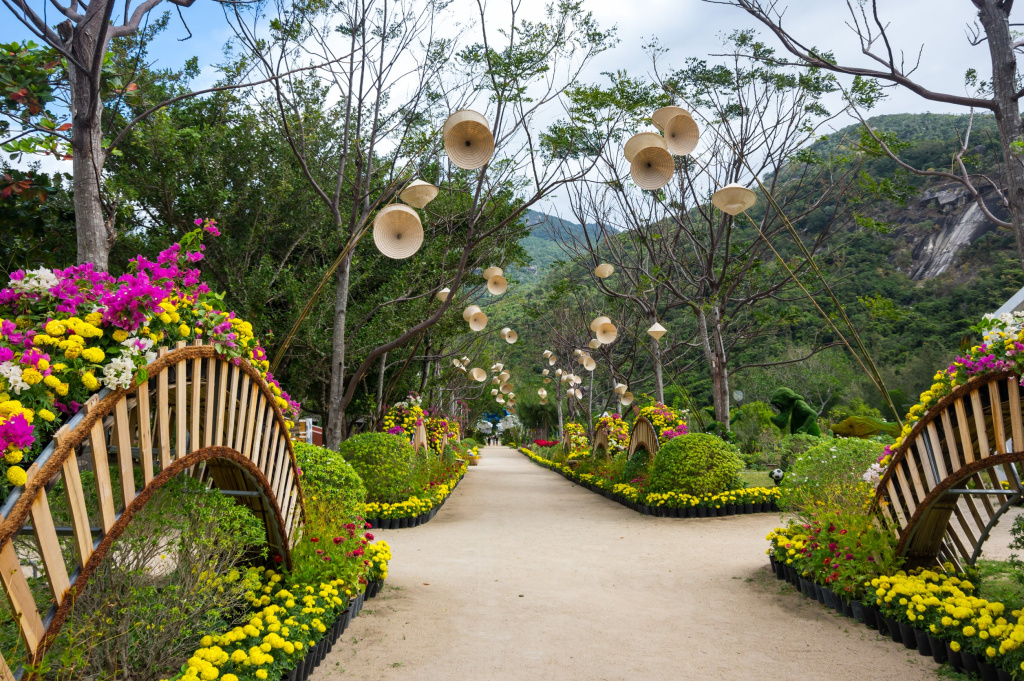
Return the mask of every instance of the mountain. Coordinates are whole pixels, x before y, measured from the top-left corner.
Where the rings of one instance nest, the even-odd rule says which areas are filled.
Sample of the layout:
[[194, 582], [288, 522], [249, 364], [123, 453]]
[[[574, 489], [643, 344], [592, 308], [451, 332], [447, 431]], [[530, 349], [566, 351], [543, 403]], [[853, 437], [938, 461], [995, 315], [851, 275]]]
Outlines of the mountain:
[[588, 225], [586, 229], [578, 223], [536, 211], [528, 210], [524, 219], [531, 230], [530, 235], [519, 242], [531, 257], [531, 267], [517, 269], [523, 282], [534, 281], [556, 260], [567, 260], [568, 257], [558, 243], [583, 238], [588, 231], [592, 240], [598, 238], [599, 232], [596, 225]]

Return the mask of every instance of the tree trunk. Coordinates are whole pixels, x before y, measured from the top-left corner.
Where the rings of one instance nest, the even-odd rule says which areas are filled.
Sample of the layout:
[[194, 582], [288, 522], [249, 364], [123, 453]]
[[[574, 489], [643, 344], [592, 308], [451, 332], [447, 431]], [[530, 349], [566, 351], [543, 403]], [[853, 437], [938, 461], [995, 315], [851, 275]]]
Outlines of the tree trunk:
[[385, 377], [386, 370], [387, 352], [382, 355], [381, 360], [376, 393], [376, 415], [375, 422], [379, 422], [382, 418], [384, 413], [384, 408], [383, 401]]
[[343, 402], [345, 382], [346, 321], [352, 254], [351, 252], [340, 264], [336, 274], [336, 286], [332, 345], [331, 388], [328, 424], [324, 436], [325, 448], [336, 449], [345, 436], [345, 411]]
[[564, 423], [563, 418], [562, 400], [561, 393], [560, 384], [556, 384], [556, 400], [558, 420], [558, 433], [559, 441], [561, 441], [563, 437], [563, 427]]
[[1013, 147], [1013, 143], [1021, 140], [1023, 131], [1018, 101], [1015, 96], [1017, 88], [1016, 61], [1008, 15], [1012, 4], [997, 0], [974, 0], [979, 9], [978, 17], [986, 33], [992, 65], [992, 89], [996, 107], [995, 114], [1005, 166], [1005, 177], [1008, 209], [1016, 238], [1019, 263], [1024, 271], [1024, 167], [1021, 156]]
[[729, 413], [729, 391], [727, 365], [722, 339], [720, 310], [714, 306], [711, 310], [711, 319], [702, 309], [697, 314], [704, 354], [712, 380], [713, 403], [715, 412], [715, 419], [723, 424], [726, 431], [730, 426]]
[[[665, 403], [664, 390], [662, 361], [659, 341], [651, 336], [651, 346], [654, 365], [655, 390], [657, 401], [663, 404]], [[657, 321], [656, 318], [652, 324]]]
[[[99, 270], [106, 271], [113, 239], [113, 228], [108, 231], [100, 196], [102, 171], [106, 155], [102, 146], [102, 97], [94, 91], [90, 75], [69, 63], [68, 67], [70, 84], [72, 117], [73, 193], [77, 240], [77, 260], [79, 264], [89, 262]], [[95, 57], [97, 38], [97, 21], [79, 27], [70, 45], [71, 53], [86, 66], [91, 65]]]

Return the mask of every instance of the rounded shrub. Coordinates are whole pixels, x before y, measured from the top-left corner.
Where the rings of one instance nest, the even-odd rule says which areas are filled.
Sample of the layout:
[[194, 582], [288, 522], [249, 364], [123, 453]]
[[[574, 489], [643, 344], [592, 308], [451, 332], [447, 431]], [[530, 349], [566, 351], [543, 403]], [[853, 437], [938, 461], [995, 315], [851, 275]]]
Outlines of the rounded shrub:
[[367, 490], [367, 501], [386, 503], [394, 503], [406, 499], [414, 455], [412, 445], [402, 436], [374, 432], [359, 434], [342, 442], [339, 446], [339, 453], [357, 472]]
[[366, 501], [367, 490], [361, 478], [351, 464], [347, 462], [339, 452], [305, 443], [294, 443], [294, 449], [297, 461], [302, 473], [301, 481], [305, 494], [311, 494], [321, 497], [329, 504], [340, 508], [346, 512], [352, 509], [354, 505]]
[[885, 446], [882, 442], [852, 438], [824, 439], [797, 456], [781, 483], [782, 493], [779, 506], [796, 513], [811, 512], [822, 505], [827, 508], [852, 512], [861, 512], [874, 491], [872, 485], [864, 481], [864, 473], [881, 455]]
[[650, 477], [648, 491], [660, 493], [675, 491], [694, 495], [719, 493], [739, 486], [737, 474], [743, 465], [734, 448], [716, 436], [704, 433], [692, 433], [673, 438], [660, 447], [650, 467]]

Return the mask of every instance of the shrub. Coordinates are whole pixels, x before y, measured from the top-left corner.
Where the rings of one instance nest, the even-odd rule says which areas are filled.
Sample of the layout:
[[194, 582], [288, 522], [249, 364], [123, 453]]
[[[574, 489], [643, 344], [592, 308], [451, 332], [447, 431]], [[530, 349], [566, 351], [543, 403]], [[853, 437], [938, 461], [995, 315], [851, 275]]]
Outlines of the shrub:
[[414, 453], [413, 448], [405, 437], [383, 433], [362, 433], [342, 442], [339, 446], [339, 452], [344, 459], [350, 463], [362, 480], [367, 490], [367, 500], [385, 503], [393, 503], [404, 500], [407, 496]]
[[764, 449], [766, 444], [774, 443], [780, 438], [781, 432], [776, 425], [772, 422], [773, 412], [767, 403], [759, 401], [745, 403], [737, 409], [731, 420], [732, 431], [737, 445], [743, 453], [749, 455]]
[[460, 444], [464, 445], [467, 447], [474, 447], [480, 445], [472, 438], [467, 438], [461, 439]]
[[652, 464], [648, 491], [660, 493], [676, 491], [694, 495], [719, 493], [739, 486], [737, 474], [743, 465], [734, 449], [718, 437], [706, 434], [689, 434], [674, 438], [660, 448]]
[[864, 503], [869, 500], [873, 492], [872, 486], [863, 480], [863, 475], [870, 465], [876, 462], [885, 447], [880, 442], [849, 438], [824, 439], [797, 457], [781, 483], [782, 491], [780, 506], [793, 512], [808, 514], [821, 504], [833, 511], [848, 513], [862, 512]]
[[786, 471], [800, 455], [823, 442], [823, 438], [802, 433], [797, 433], [784, 436], [778, 446], [779, 460], [779, 466], [782, 470]]
[[366, 499], [367, 491], [358, 473], [338, 452], [306, 443], [294, 443], [294, 449], [298, 464], [302, 472], [301, 482], [306, 493], [321, 497], [332, 505], [343, 509], [345, 516], [356, 504], [363, 503]]
[[640, 449], [632, 457], [627, 460], [625, 458], [628, 452], [617, 455], [622, 457], [621, 476], [616, 482], [634, 485], [643, 488], [647, 479], [651, 457], [646, 450]]

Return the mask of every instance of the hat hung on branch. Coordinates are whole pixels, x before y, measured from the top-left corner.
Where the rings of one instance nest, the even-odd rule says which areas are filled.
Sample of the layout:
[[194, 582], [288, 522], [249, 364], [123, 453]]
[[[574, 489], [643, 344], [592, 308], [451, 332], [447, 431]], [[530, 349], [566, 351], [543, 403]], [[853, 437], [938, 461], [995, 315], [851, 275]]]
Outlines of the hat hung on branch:
[[541, 372], [543, 376], [548, 376], [549, 374], [549, 370], [547, 369], [545, 369]]
[[470, 170], [477, 169], [486, 165], [493, 155], [495, 143], [486, 118], [477, 112], [466, 109], [454, 112], [445, 122], [442, 131], [446, 154], [453, 163], [460, 168]]
[[625, 152], [626, 157], [630, 164], [630, 174], [636, 184], [643, 189], [650, 190], [657, 190], [666, 185], [672, 177], [675, 170], [675, 163], [671, 154], [668, 150], [665, 140], [659, 134], [650, 132], [636, 134], [626, 143]]
[[615, 341], [617, 337], [617, 327], [613, 324], [609, 322], [601, 325], [597, 331], [597, 339], [603, 344], [609, 344]]
[[606, 316], [597, 316], [590, 324], [590, 330], [596, 333], [599, 327], [603, 324], [612, 322], [610, 318]]
[[464, 320], [468, 322], [474, 314], [481, 312], [481, 308], [476, 305], [470, 305], [465, 308], [463, 312], [463, 316]]
[[596, 367], [596, 362], [593, 358], [589, 356], [585, 356], [583, 364], [585, 370], [590, 371], [594, 371]]
[[591, 339], [588, 344], [589, 349], [599, 349], [602, 343], [598, 339], [594, 338], [596, 339]]
[[545, 384], [547, 384], [551, 383], [551, 378], [547, 377], [546, 376], [543, 380], [544, 385]]
[[623, 406], [628, 406], [633, 403], [634, 398], [633, 394], [627, 391], [621, 395], [620, 400], [620, 404]]
[[502, 371], [499, 375], [498, 378], [503, 382], [507, 381], [510, 377], [510, 372], [506, 371]]
[[547, 395], [547, 390], [543, 388], [539, 388], [537, 391], [538, 396], [542, 397], [540, 398], [545, 398]]
[[493, 295], [501, 295], [507, 291], [507, 280], [500, 274], [490, 277], [487, 281], [487, 291]]
[[500, 385], [501, 381], [502, 382], [500, 378], [496, 376], [491, 378], [491, 383], [495, 385]]
[[659, 323], [655, 322], [647, 331], [648, 334], [656, 340], [658, 340], [667, 333], [667, 329]]
[[495, 276], [503, 275], [503, 270], [499, 267], [493, 266], [489, 267], [483, 271], [482, 275], [485, 280], [488, 280]]
[[614, 388], [614, 392], [620, 396], [624, 394], [627, 390], [627, 385], [622, 383], [616, 383]]
[[515, 344], [518, 338], [518, 334], [514, 330], [508, 329], [502, 336], [505, 341], [509, 344]]
[[374, 242], [379, 251], [385, 256], [392, 259], [404, 259], [412, 256], [417, 252], [422, 244], [424, 235], [419, 216], [413, 208], [400, 204], [390, 204], [380, 210], [374, 220], [373, 233]]
[[508, 394], [514, 390], [513, 384], [509, 383], [504, 383], [499, 387], [500, 391], [504, 394]]
[[451, 291], [448, 287], [444, 287], [434, 296], [439, 300], [443, 302], [447, 301]]
[[491, 395], [495, 396], [499, 394], [499, 390], [495, 388], [496, 389], [491, 389]]
[[470, 377], [474, 380], [481, 383], [485, 381], [487, 377], [486, 371], [481, 368], [477, 367], [472, 369], [469, 373]]
[[679, 107], [669, 106], [656, 110], [652, 116], [652, 122], [664, 135], [664, 139], [668, 149], [673, 155], [684, 156], [690, 154], [696, 146], [699, 140], [699, 127], [688, 110]]
[[399, 195], [401, 200], [413, 207], [422, 209], [432, 201], [439, 193], [438, 187], [419, 179], [414, 179]]
[[487, 323], [487, 316], [482, 311], [478, 311], [470, 317], [469, 322], [470, 329], [475, 332], [479, 332], [485, 330]]
[[549, 365], [553, 366], [554, 365], [555, 365], [557, 361], [557, 357], [553, 354], [548, 358]]
[[458, 358], [453, 358], [452, 360], [453, 366], [457, 367], [457, 368], [462, 366], [462, 360]]
[[726, 213], [734, 216], [754, 206], [756, 202], [756, 194], [751, 190], [743, 186], [736, 183], [732, 183], [717, 190], [712, 197], [712, 203], [721, 210]]
[[545, 358], [550, 358], [553, 353], [549, 350], [545, 350], [541, 355]]
[[606, 278], [610, 276], [614, 273], [614, 268], [611, 264], [602, 263], [597, 266], [594, 271], [595, 276], [599, 278]]

